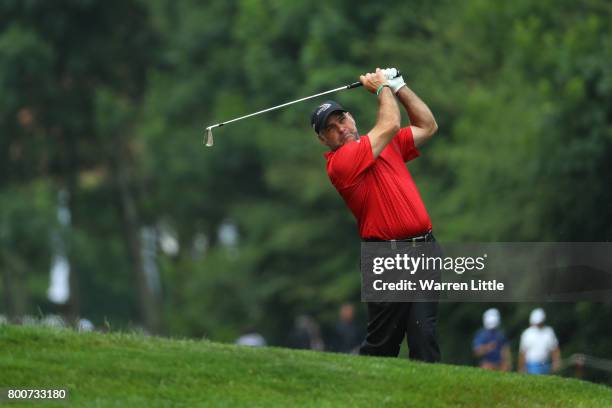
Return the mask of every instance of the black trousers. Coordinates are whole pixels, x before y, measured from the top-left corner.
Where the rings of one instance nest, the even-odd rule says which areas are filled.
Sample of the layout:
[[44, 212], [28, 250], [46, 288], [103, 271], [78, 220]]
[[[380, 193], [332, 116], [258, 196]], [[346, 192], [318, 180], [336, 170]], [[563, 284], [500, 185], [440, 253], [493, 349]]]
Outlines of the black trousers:
[[[429, 302], [367, 302], [368, 314], [367, 335], [360, 348], [360, 355], [366, 355], [398, 357], [401, 343], [406, 336], [410, 359], [428, 362], [440, 362], [440, 351], [436, 334], [438, 306], [438, 301]], [[427, 251], [431, 255], [441, 256], [442, 252], [438, 245], [429, 243]], [[440, 277], [439, 271], [433, 271], [431, 276], [439, 281]], [[432, 235], [431, 242], [436, 242]]]
[[388, 302], [367, 302], [368, 315], [367, 335], [360, 348], [360, 355], [386, 356], [397, 357], [404, 337], [406, 335], [410, 359], [428, 362], [440, 362], [440, 352], [436, 332], [438, 302], [412, 302], [408, 303]]

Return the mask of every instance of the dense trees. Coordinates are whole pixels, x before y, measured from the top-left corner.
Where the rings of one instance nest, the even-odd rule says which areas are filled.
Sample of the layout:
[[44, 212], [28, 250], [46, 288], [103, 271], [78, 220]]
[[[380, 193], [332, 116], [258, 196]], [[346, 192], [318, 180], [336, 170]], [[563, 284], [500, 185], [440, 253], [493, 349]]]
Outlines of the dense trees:
[[[433, 109], [441, 129], [411, 169], [431, 214], [438, 239], [485, 241], [606, 241], [612, 237], [612, 172], [608, 158], [612, 152], [612, 61], [611, 6], [606, 1], [497, 3], [479, 0], [353, 5], [341, 0], [319, 3], [271, 1], [157, 1], [65, 2], [5, 1], [0, 8], [0, 227], [3, 311], [13, 315], [51, 310], [45, 295], [58, 190], [68, 190], [73, 221], [66, 235], [74, 278], [72, 313], [121, 327], [131, 322], [160, 333], [232, 340], [243, 326], [255, 325], [275, 344], [283, 344], [295, 314], [306, 312], [331, 325], [342, 300], [359, 301], [358, 243], [354, 221], [325, 176], [323, 152], [307, 123], [314, 101], [217, 129], [214, 149], [202, 147], [203, 126], [355, 80], [358, 75], [377, 66], [399, 66], [409, 84]], [[609, 357], [610, 304], [548, 304], [550, 319], [567, 351], [587, 351]], [[469, 341], [487, 305], [443, 305], [441, 331], [446, 361], [470, 363]], [[375, 100], [361, 88], [334, 96], [356, 115], [362, 133], [375, 122]], [[162, 291], [157, 290], [141, 256], [143, 227], [153, 227], [161, 241], [171, 242], [156, 255]], [[517, 338], [532, 305], [501, 305], [508, 331]]]

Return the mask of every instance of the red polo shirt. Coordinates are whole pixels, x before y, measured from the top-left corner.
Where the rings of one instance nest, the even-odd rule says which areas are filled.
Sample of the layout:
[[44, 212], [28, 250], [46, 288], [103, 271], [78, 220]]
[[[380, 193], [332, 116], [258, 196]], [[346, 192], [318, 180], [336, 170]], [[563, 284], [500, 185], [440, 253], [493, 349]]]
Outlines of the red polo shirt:
[[338, 191], [357, 220], [361, 238], [374, 238], [387, 240], [400, 239], [424, 234], [431, 229], [431, 222], [418, 190], [405, 163], [419, 156], [410, 127], [405, 127], [399, 131], [376, 159], [373, 156], [369, 136], [361, 136], [359, 141], [349, 142], [335, 151], [324, 153], [327, 160], [327, 173], [332, 183]]

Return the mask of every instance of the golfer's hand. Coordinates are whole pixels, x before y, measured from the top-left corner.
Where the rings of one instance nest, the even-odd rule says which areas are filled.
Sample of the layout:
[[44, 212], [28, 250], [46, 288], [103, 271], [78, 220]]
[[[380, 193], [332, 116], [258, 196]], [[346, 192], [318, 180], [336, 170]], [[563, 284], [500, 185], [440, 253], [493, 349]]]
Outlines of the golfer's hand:
[[376, 68], [376, 73], [367, 73], [360, 76], [360, 81], [366, 89], [372, 93], [376, 93], [379, 86], [384, 85], [388, 85], [388, 82], [383, 72], [380, 68]]
[[382, 70], [383, 71], [387, 80], [389, 85], [395, 94], [403, 87], [406, 85], [401, 75], [396, 77], [398, 70], [395, 68], [387, 68]]

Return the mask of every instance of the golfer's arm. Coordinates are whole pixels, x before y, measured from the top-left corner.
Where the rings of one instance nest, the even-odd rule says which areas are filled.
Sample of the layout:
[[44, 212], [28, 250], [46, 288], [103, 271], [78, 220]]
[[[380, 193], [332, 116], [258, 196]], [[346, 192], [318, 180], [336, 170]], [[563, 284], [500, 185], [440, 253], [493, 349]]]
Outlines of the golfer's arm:
[[409, 117], [411, 124], [411, 128], [415, 145], [417, 148], [431, 138], [438, 128], [436, 121], [431, 111], [428, 107], [408, 86], [403, 86], [396, 95], [404, 107]]
[[378, 156], [399, 130], [401, 117], [400, 112], [392, 91], [389, 87], [384, 87], [378, 96], [379, 104], [377, 120], [376, 124], [372, 130], [368, 134], [370, 141], [374, 158]]

